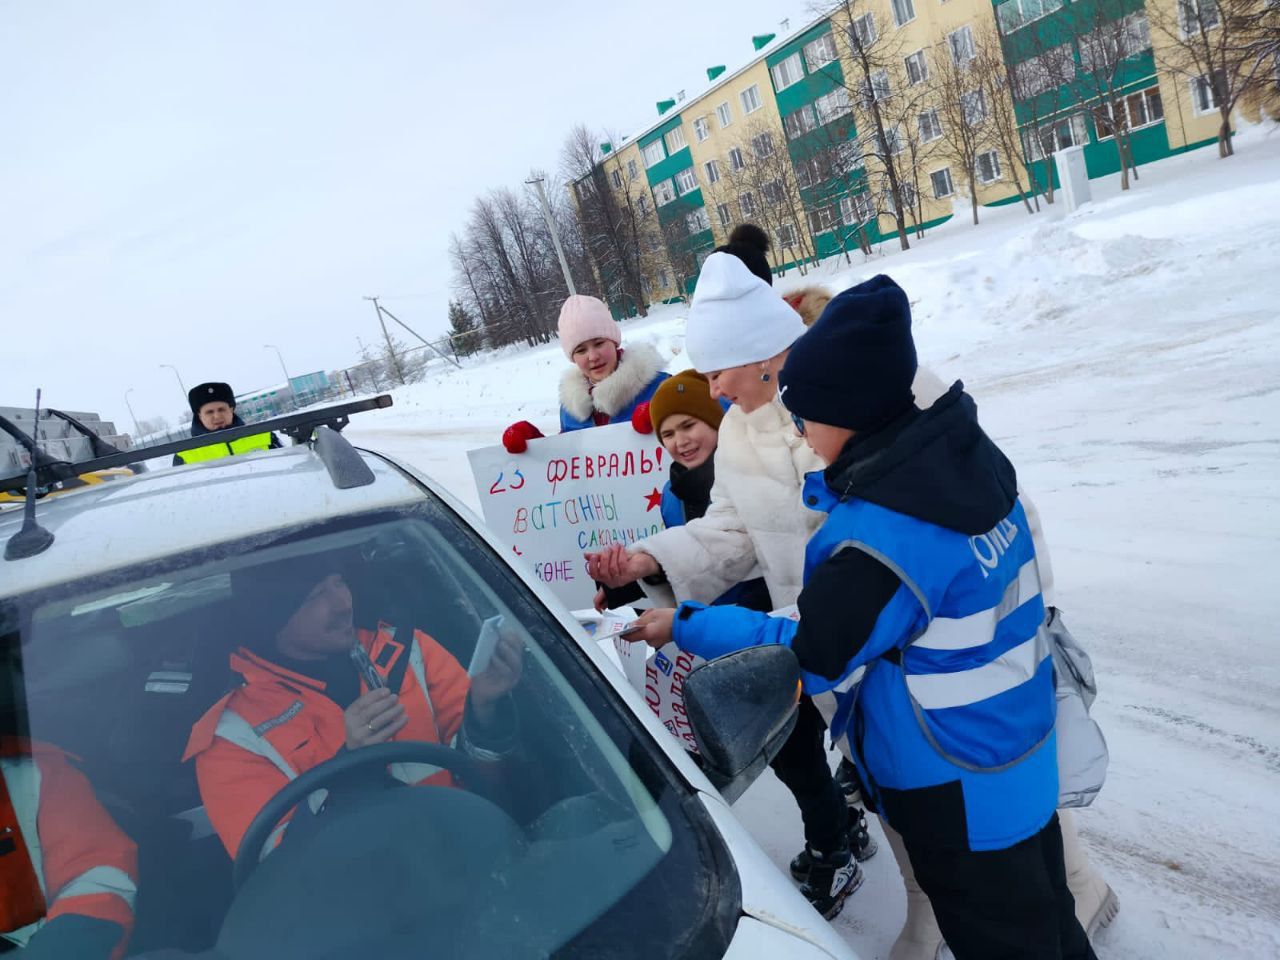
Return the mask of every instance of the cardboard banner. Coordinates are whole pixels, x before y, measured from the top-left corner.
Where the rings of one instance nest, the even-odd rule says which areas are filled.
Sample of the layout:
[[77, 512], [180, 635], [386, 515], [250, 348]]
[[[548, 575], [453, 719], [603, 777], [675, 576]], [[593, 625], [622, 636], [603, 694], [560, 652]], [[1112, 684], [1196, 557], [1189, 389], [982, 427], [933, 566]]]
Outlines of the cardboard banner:
[[583, 554], [618, 543], [628, 545], [664, 529], [660, 514], [661, 492], [667, 478], [669, 458], [655, 436], [638, 434], [629, 424], [616, 424], [532, 440], [524, 454], [512, 455], [500, 445], [472, 450], [468, 454], [484, 518], [491, 531], [572, 609], [589, 608], [596, 588], [587, 574]]

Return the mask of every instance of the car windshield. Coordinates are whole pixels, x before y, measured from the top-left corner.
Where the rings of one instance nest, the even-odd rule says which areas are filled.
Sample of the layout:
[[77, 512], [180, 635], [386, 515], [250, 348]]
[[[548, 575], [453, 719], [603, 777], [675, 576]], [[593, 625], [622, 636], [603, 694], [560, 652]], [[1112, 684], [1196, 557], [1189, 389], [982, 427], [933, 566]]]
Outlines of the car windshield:
[[368, 957], [640, 956], [722, 953], [739, 913], [735, 875], [699, 803], [619, 698], [536, 598], [463, 523], [437, 503], [365, 515], [191, 553], [38, 592], [0, 599], [5, 681], [0, 688], [0, 824], [39, 881], [8, 939], [53, 947], [47, 956]]

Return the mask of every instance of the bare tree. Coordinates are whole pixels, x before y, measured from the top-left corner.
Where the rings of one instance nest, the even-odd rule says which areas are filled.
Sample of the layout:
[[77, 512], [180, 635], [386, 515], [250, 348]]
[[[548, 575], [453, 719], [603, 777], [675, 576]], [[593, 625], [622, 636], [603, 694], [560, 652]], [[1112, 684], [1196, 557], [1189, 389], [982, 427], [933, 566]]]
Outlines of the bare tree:
[[910, 247], [906, 226], [906, 212], [911, 206], [904, 202], [903, 190], [904, 174], [895, 126], [886, 102], [893, 94], [892, 85], [902, 59], [902, 44], [885, 24], [877, 24], [873, 10], [852, 0], [841, 0], [835, 3], [820, 4], [818, 9], [827, 15], [848, 45], [851, 69], [844, 82], [859, 112], [866, 122], [858, 124], [870, 134], [861, 140], [861, 160], [874, 159], [883, 170], [885, 201], [878, 209], [888, 208], [895, 220], [900, 247], [905, 250]]
[[1158, 54], [1159, 62], [1173, 73], [1188, 79], [1201, 109], [1216, 108], [1220, 118], [1218, 137], [1219, 156], [1225, 158], [1235, 154], [1231, 139], [1231, 115], [1240, 101], [1263, 84], [1273, 81], [1280, 44], [1280, 4], [1266, 0], [1178, 0], [1168, 4], [1153, 4], [1148, 8], [1151, 25], [1166, 39]]
[[1003, 46], [993, 23], [980, 28], [975, 39], [976, 48], [970, 71], [983, 95], [989, 116], [991, 139], [1008, 160], [1009, 174], [1027, 212], [1034, 213], [1029, 195], [1030, 190], [1024, 188], [1016, 160], [1023, 155], [1024, 148], [1013, 97], [1011, 75], [1005, 59]]
[[979, 224], [978, 177], [979, 156], [992, 149], [995, 140], [990, 108], [977, 66], [976, 45], [972, 48], [953, 39], [939, 42], [934, 60], [933, 88], [941, 125], [941, 136], [937, 147], [962, 174], [971, 205], [973, 224]]
[[1144, 9], [1130, 12], [1125, 0], [1095, 0], [1090, 4], [1072, 4], [1070, 17], [1077, 35], [1083, 79], [1082, 84], [1097, 102], [1093, 114], [1099, 138], [1112, 136], [1119, 152], [1122, 191], [1130, 188], [1129, 174], [1131, 170], [1137, 180], [1137, 172], [1132, 149], [1132, 125], [1121, 91], [1128, 82], [1130, 60], [1151, 47], [1148, 21]]

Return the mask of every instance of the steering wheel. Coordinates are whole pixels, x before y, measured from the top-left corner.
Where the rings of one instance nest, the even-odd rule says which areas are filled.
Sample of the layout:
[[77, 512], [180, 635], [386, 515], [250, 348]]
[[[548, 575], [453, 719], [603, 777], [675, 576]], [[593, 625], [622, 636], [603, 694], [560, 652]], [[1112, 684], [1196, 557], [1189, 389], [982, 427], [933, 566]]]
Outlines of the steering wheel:
[[252, 821], [240, 843], [233, 868], [233, 882], [235, 889], [239, 889], [260, 863], [260, 852], [270, 833], [284, 816], [313, 792], [324, 787], [332, 781], [366, 767], [384, 767], [396, 763], [425, 763], [445, 769], [466, 779], [476, 777], [478, 767], [475, 761], [458, 750], [435, 743], [420, 741], [398, 741], [362, 747], [353, 751], [344, 751], [291, 781], [267, 802]]

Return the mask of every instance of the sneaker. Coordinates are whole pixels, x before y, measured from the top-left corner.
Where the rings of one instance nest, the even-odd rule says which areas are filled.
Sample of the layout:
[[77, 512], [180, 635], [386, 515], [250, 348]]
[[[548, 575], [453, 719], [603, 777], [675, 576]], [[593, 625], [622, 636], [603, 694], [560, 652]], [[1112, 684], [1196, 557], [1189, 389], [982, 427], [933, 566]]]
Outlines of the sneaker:
[[[846, 839], [851, 852], [858, 862], [869, 860], [879, 850], [876, 841], [869, 834], [865, 812], [859, 807], [848, 807], [849, 823]], [[807, 842], [805, 846], [791, 861], [789, 866], [792, 877], [798, 882], [803, 883], [813, 866], [813, 853]]]
[[808, 850], [812, 863], [808, 876], [799, 888], [801, 892], [824, 918], [831, 920], [840, 913], [847, 898], [862, 884], [864, 876], [857, 862], [846, 848], [827, 854], [812, 850]]

